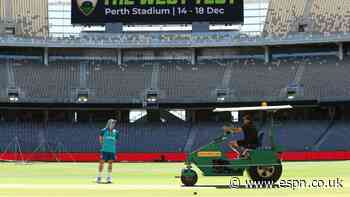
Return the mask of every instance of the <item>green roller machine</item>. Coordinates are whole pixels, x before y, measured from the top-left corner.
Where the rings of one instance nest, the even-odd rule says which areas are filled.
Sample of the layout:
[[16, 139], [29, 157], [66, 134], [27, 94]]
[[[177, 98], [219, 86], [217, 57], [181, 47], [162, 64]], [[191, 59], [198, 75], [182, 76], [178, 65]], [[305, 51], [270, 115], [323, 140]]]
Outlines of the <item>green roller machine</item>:
[[[282, 105], [280, 106], [267, 106], [249, 107], [227, 108], [218, 108], [214, 109], [214, 112], [230, 112], [253, 111], [265, 111], [268, 115], [270, 127], [269, 126], [268, 136], [266, 136], [262, 133], [258, 135], [259, 144], [257, 148], [249, 150], [246, 157], [231, 160], [226, 157], [225, 153], [220, 150], [220, 144], [227, 143], [227, 139], [231, 134], [222, 132], [223, 134], [219, 136], [206, 145], [188, 154], [188, 158], [185, 162], [185, 167], [181, 172], [181, 180], [184, 186], [194, 186], [198, 180], [198, 176], [196, 171], [192, 169], [193, 164], [202, 172], [203, 176], [243, 176], [244, 171], [246, 171], [252, 180], [261, 182], [270, 183], [277, 182], [282, 174], [282, 164], [279, 155], [282, 152], [283, 148], [275, 143], [274, 134], [274, 113], [280, 110], [289, 109], [293, 107], [289, 105]], [[269, 137], [269, 146], [261, 146], [264, 137]]]

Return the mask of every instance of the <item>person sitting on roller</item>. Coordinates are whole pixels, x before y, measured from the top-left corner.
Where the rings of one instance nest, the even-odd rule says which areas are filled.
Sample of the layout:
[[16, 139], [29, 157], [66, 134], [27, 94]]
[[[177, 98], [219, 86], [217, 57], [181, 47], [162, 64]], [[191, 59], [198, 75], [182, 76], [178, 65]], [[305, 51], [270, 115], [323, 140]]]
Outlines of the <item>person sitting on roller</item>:
[[242, 127], [234, 128], [231, 126], [226, 124], [224, 127], [224, 132], [228, 133], [238, 133], [243, 132], [244, 134], [244, 139], [242, 140], [233, 140], [228, 143], [229, 147], [234, 150], [238, 151], [240, 154], [240, 156], [245, 156], [245, 153], [246, 155], [248, 149], [256, 149], [258, 145], [258, 133], [256, 128], [253, 123], [252, 119], [249, 115], [245, 115], [243, 118], [243, 123]]

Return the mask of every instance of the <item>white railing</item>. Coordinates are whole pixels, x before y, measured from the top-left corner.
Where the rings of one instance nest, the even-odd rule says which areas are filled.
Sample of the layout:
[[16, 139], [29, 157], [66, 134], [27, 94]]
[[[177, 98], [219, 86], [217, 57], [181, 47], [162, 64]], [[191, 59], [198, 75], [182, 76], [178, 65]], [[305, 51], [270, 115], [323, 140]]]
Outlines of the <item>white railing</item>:
[[117, 34], [99, 33], [83, 34], [79, 37], [73, 37], [63, 38], [51, 37], [45, 38], [41, 37], [35, 38], [31, 38], [11, 36], [0, 36], [0, 46], [26, 46], [49, 47], [81, 47], [104, 48], [142, 48], [165, 47], [190, 47], [233, 46], [253, 46], [268, 45], [287, 44], [310, 43], [341, 42], [350, 41], [350, 33], [300, 33], [290, 34], [284, 37], [272, 36], [263, 36], [259, 35], [241, 34], [238, 32], [231, 31], [229, 32], [208, 32], [202, 33], [180, 32], [156, 32], [152, 33], [148, 32], [142, 33], [121, 33]]

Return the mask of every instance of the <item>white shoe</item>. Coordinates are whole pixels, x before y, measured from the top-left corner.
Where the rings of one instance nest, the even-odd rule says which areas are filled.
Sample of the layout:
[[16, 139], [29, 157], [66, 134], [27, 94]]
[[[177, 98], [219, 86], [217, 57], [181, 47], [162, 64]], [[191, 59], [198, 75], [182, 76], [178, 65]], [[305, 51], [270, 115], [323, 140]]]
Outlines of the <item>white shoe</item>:
[[112, 183], [112, 177], [107, 177], [106, 181], [108, 182], [106, 183]]
[[96, 177], [96, 183], [101, 183], [102, 178], [100, 177]]

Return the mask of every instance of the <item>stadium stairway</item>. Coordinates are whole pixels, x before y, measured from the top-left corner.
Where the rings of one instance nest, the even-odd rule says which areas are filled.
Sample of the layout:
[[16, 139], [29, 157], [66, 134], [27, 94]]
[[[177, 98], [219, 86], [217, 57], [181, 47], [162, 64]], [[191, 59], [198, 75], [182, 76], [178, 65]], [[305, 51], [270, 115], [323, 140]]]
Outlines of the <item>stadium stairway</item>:
[[328, 135], [324, 137], [324, 140], [320, 141], [319, 146], [319, 150], [323, 151], [332, 149], [333, 150], [350, 150], [350, 140], [349, 142], [350, 136], [350, 126], [349, 121], [343, 120], [337, 120], [339, 121], [335, 121], [335, 122], [329, 130], [327, 134]]

